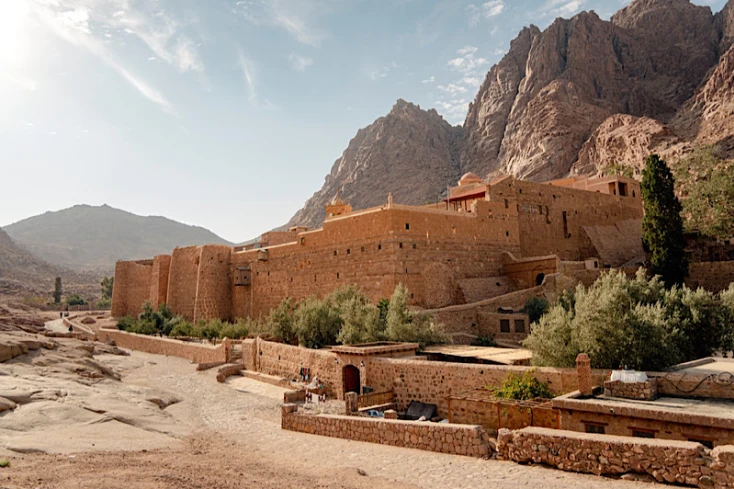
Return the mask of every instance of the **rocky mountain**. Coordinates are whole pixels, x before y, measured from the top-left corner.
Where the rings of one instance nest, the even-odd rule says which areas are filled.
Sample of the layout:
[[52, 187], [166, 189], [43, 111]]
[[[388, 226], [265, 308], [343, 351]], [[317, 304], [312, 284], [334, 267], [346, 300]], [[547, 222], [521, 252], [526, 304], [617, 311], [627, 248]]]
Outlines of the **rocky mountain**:
[[215, 234], [201, 227], [187, 225], [162, 217], [153, 216], [143, 217], [105, 205], [100, 206], [78, 205], [61, 211], [49, 212], [14, 223], [4, 228], [11, 238], [39, 258], [51, 264], [76, 270], [97, 270], [107, 273], [112, 271], [117, 260], [150, 258], [158, 254], [170, 253], [176, 246], [208, 244], [231, 244]]
[[459, 159], [462, 141], [462, 131], [460, 127], [453, 127], [434, 110], [425, 111], [413, 104], [398, 100], [388, 115], [378, 119], [368, 127], [359, 130], [342, 155], [333, 165], [331, 171], [326, 177], [323, 187], [308, 200], [303, 208], [294, 215], [286, 226], [303, 225], [315, 228], [323, 222], [325, 215], [324, 206], [339, 192], [341, 197], [356, 209], [375, 206], [386, 202], [388, 193], [392, 193], [397, 203], [419, 204], [438, 200], [440, 195], [445, 194], [447, 183], [457, 181], [461, 174]]
[[37, 258], [28, 251], [17, 245], [4, 230], [0, 228], [0, 296], [12, 296], [26, 294], [44, 294], [48, 297], [53, 289], [55, 277], [61, 277], [65, 290], [71, 293], [81, 293], [96, 292], [99, 288], [99, 277], [91, 274], [81, 274], [51, 265]]
[[570, 19], [558, 19], [543, 31], [532, 25], [520, 32], [501, 61], [491, 68], [468, 110], [463, 127], [451, 127], [432, 111], [425, 112], [401, 100], [389, 114], [359, 132], [327, 177], [324, 185], [288, 223], [315, 226], [323, 220], [325, 204], [339, 189], [356, 210], [383, 202], [388, 191], [393, 193], [397, 202], [416, 203], [435, 200], [447, 185], [454, 184], [460, 174], [472, 171], [482, 176], [503, 173], [538, 181], [564, 177], [570, 174], [592, 174], [613, 163], [642, 167], [646, 155], [655, 151], [669, 158], [680, 158], [701, 145], [718, 145], [734, 157], [734, 30], [734, 0], [714, 15], [709, 7], [697, 6], [686, 0], [634, 0], [605, 22], [593, 12], [583, 12]]

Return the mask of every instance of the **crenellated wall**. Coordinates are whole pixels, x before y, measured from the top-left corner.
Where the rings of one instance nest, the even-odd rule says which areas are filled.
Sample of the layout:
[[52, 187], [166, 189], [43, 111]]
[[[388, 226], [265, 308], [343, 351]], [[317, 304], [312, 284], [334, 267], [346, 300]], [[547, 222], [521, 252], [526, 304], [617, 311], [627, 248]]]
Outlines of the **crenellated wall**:
[[153, 307], [157, 309], [162, 304], [167, 302], [169, 275], [171, 259], [171, 255], [159, 255], [154, 258], [152, 267], [149, 298]]

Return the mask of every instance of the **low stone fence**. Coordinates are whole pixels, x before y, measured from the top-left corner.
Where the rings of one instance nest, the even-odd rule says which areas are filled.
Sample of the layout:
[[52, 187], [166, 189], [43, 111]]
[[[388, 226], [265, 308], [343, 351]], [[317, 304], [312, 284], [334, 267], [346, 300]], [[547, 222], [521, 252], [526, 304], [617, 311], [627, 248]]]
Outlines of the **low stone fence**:
[[227, 362], [230, 348], [229, 343], [224, 343], [217, 346], [187, 342], [167, 338], [144, 335], [109, 329], [100, 329], [98, 336], [100, 341], [114, 340], [116, 346], [149, 353], [180, 357], [196, 363], [204, 363]]
[[621, 475], [627, 473], [649, 474], [659, 482], [683, 484], [705, 488], [725, 488], [734, 487], [734, 446], [723, 446], [710, 450], [695, 442], [637, 438], [573, 432], [540, 428], [526, 428], [518, 431], [500, 430], [497, 442], [498, 458], [523, 463], [542, 463], [562, 470], [600, 475]]
[[218, 370], [216, 378], [219, 383], [224, 383], [229, 376], [237, 375], [241, 375], [241, 373], [244, 368], [243, 364], [235, 364], [233, 365], [227, 365], [222, 367]]
[[654, 400], [657, 396], [658, 392], [657, 387], [657, 379], [653, 378], [643, 382], [635, 382], [627, 383], [619, 381], [605, 381], [604, 384], [605, 395], [614, 397], [631, 399], [648, 400]]
[[491, 392], [485, 389], [477, 389], [464, 393], [450, 396], [448, 400], [448, 418], [450, 423], [475, 424], [481, 425], [491, 434], [496, 434], [501, 427], [513, 430], [530, 426], [560, 429], [559, 413], [553, 409], [550, 400], [542, 400], [520, 401], [496, 398]]
[[389, 419], [377, 419], [354, 416], [314, 415], [297, 413], [297, 405], [285, 404], [282, 409], [282, 428], [287, 430], [351, 440], [383, 444], [451, 454], [487, 458], [492, 452], [488, 434], [481, 426], [442, 424], [426, 422], [404, 421]]

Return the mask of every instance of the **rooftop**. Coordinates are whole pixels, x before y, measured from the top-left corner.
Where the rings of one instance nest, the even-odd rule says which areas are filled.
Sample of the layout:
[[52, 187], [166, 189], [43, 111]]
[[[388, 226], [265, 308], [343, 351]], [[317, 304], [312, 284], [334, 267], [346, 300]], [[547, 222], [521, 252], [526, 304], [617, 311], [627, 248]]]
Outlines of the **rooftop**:
[[390, 354], [404, 352], [414, 352], [419, 349], [419, 344], [415, 343], [391, 342], [386, 341], [382, 342], [378, 342], [337, 346], [330, 349], [335, 353], [368, 356]]
[[425, 354], [438, 354], [451, 357], [457, 357], [483, 361], [486, 363], [490, 363], [508, 365], [517, 365], [528, 364], [532, 357], [531, 351], [525, 349], [513, 348], [488, 347], [464, 345], [444, 345], [426, 348]]

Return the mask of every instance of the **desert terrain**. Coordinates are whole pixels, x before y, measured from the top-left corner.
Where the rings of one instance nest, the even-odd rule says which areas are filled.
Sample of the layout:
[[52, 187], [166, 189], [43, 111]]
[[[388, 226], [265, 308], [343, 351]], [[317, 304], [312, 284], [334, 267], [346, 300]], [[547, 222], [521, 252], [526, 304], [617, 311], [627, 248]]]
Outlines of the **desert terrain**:
[[0, 399], [0, 459], [9, 460], [10, 466], [0, 469], [0, 487], [9, 489], [32, 488], [159, 488], [310, 487], [329, 488], [538, 487], [541, 483], [547, 488], [637, 488], [637, 483], [561, 472], [491, 460], [482, 460], [303, 434], [280, 430], [280, 407], [284, 389], [241, 377], [230, 377], [225, 384], [216, 383], [216, 369], [197, 372], [194, 365], [182, 359], [119, 349], [114, 346], [68, 338], [51, 338], [15, 330], [0, 332]]

